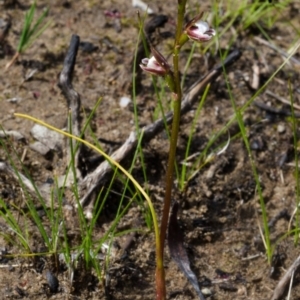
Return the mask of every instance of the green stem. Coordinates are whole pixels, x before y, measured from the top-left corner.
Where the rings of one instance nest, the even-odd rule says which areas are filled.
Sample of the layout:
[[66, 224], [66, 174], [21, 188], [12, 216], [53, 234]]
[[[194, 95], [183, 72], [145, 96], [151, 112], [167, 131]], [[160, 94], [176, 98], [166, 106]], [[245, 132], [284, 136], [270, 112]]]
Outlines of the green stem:
[[161, 222], [159, 247], [157, 249], [158, 253], [156, 271], [156, 285], [157, 291], [156, 300], [165, 300], [166, 296], [165, 277], [163, 264], [164, 252], [164, 243], [168, 224], [171, 201], [173, 181], [173, 177], [175, 162], [180, 120], [180, 113], [182, 93], [180, 82], [179, 66], [180, 38], [182, 35], [182, 31], [186, 4], [187, 0], [178, 0], [178, 5], [177, 24], [173, 55], [174, 74], [171, 75], [168, 81], [170, 89], [172, 90], [174, 97], [174, 115], [172, 125], [170, 146], [166, 178], [166, 188], [165, 192], [163, 213]]
[[178, 7], [177, 24], [173, 55], [174, 79], [174, 91], [173, 89], [174, 97], [174, 115], [172, 125], [170, 146], [168, 162], [166, 177], [166, 188], [165, 192], [163, 214], [161, 224], [160, 236], [161, 250], [161, 256], [163, 261], [164, 243], [167, 229], [171, 202], [174, 169], [176, 154], [177, 143], [179, 131], [180, 117], [180, 112], [182, 96], [182, 92], [180, 83], [179, 62], [179, 57], [180, 47], [179, 43], [182, 32], [184, 17], [185, 12], [186, 0], [178, 1]]

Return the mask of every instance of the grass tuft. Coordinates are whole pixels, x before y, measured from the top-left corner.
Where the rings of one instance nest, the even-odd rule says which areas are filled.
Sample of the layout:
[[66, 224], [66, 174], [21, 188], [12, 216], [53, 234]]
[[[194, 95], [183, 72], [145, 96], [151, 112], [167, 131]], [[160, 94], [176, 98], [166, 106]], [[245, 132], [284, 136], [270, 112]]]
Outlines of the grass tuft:
[[51, 24], [51, 20], [43, 24], [48, 14], [49, 10], [50, 9], [46, 8], [34, 24], [34, 18], [36, 7], [36, 1], [34, 1], [29, 10], [25, 15], [23, 27], [18, 46], [17, 51], [10, 62], [6, 65], [5, 70], [9, 69], [15, 61], [19, 58], [21, 54], [25, 52], [39, 37], [47, 28]]

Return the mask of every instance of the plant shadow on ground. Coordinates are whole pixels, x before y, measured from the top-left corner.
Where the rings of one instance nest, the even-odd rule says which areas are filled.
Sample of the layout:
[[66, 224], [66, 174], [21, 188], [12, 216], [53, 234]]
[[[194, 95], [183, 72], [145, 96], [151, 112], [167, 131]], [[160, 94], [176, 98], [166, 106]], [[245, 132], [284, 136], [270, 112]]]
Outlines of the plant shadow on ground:
[[[273, 266], [268, 265], [258, 225], [261, 221], [261, 212], [248, 154], [241, 138], [232, 138], [227, 150], [203, 167], [189, 182], [183, 193], [174, 185], [174, 199], [180, 199], [180, 224], [184, 231], [186, 244], [191, 263], [207, 299], [270, 299], [273, 291], [284, 272], [299, 255], [292, 236], [281, 239], [287, 233], [290, 219], [296, 205], [293, 131], [290, 119], [286, 116], [265, 110], [252, 104], [243, 115], [251, 147], [260, 178], [270, 224], [271, 240], [274, 247]], [[20, 141], [2, 138], [0, 161], [7, 161], [8, 157], [4, 144], [13, 158], [23, 156], [22, 163], [16, 162], [17, 169], [21, 171], [24, 164], [34, 181], [40, 184], [52, 181], [63, 171], [63, 155], [53, 152], [46, 157], [30, 149], [32, 122], [13, 117], [14, 112], [26, 113], [62, 128], [66, 126], [67, 107], [56, 83], [72, 33], [77, 33], [83, 41], [92, 42], [97, 48], [90, 53], [83, 48], [79, 51], [73, 80], [74, 87], [80, 93], [83, 107], [92, 110], [99, 98], [103, 98], [92, 120], [95, 137], [121, 144], [134, 128], [132, 106], [120, 107], [119, 101], [122, 96], [129, 96], [132, 92], [123, 88], [133, 75], [131, 63], [138, 33], [136, 11], [129, 1], [81, 1], [67, 2], [54, 1], [50, 8], [51, 26], [21, 58], [0, 80], [1, 100], [0, 123], [5, 130], [20, 131], [26, 138]], [[52, 255], [22, 256], [26, 251], [20, 246], [4, 220], [0, 219], [1, 234], [0, 241], [0, 289], [3, 297], [10, 299], [145, 299], [154, 299], [155, 248], [153, 234], [148, 231], [144, 221], [142, 204], [136, 201], [128, 210], [117, 226], [118, 232], [141, 227], [143, 231], [110, 239], [110, 261], [107, 252], [100, 251], [99, 265], [102, 270], [102, 278], [80, 257], [74, 271], [72, 285], [68, 268]], [[228, 71], [228, 81], [238, 107], [244, 105], [257, 90], [251, 86], [254, 65], [260, 66], [259, 87], [273, 74], [283, 61], [280, 54], [259, 42], [255, 37], [263, 38], [261, 21], [243, 30], [238, 18], [220, 39], [220, 48], [227, 49], [234, 35], [238, 36], [231, 48], [239, 48], [244, 54]], [[195, 127], [190, 154], [201, 152], [214, 133], [219, 132], [234, 114], [224, 76], [220, 76], [211, 86], [206, 100]], [[29, 215], [23, 190], [17, 180], [0, 172], [0, 197], [21, 225], [27, 228], [29, 249], [36, 254], [49, 250]], [[146, 187], [160, 217], [162, 208], [165, 168], [168, 152], [167, 135], [164, 131], [143, 147], [148, 180]], [[295, 104], [299, 104], [299, 65], [287, 64], [268, 85], [267, 90], [289, 100], [291, 84]], [[165, 264], [168, 295], [169, 299], [195, 299], [194, 292], [167, 252]], [[287, 51], [295, 37], [293, 31], [286, 31], [287, 20], [300, 24], [293, 12], [300, 9], [299, 3], [293, 1], [271, 29], [263, 28], [278, 47]], [[0, 42], [0, 66], [1, 70], [12, 57], [11, 51], [17, 43], [24, 12], [17, 4], [1, 9], [1, 19], [9, 14], [13, 22], [12, 29], [4, 42]], [[123, 190], [122, 181], [117, 181], [107, 199], [103, 212], [94, 226], [93, 240], [100, 240], [113, 221]], [[150, 79], [143, 75], [141, 91], [137, 97], [140, 124], [151, 124], [156, 102]], [[206, 73], [220, 57], [212, 52], [203, 56], [199, 48], [194, 55], [186, 79], [186, 86], [190, 86], [196, 78]], [[82, 238], [79, 218], [75, 210], [64, 212], [68, 241], [74, 248]], [[163, 30], [173, 33], [175, 29], [174, 20], [176, 5], [171, 1], [151, 1], [151, 8], [170, 17]], [[183, 117], [177, 160], [180, 168], [195, 111], [191, 110]], [[264, 90], [255, 100], [265, 103], [275, 108], [287, 108]], [[234, 137], [240, 133], [238, 125], [234, 124], [213, 145], [212, 150], [227, 142], [228, 136]], [[59, 288], [53, 292], [44, 270], [49, 270], [58, 278]], [[121, 21], [105, 17], [104, 11], [117, 9], [122, 13]], [[44, 65], [28, 81], [23, 78], [34, 68], [31, 59]], [[295, 276], [291, 299], [300, 299], [299, 277]], [[142, 185], [144, 179], [140, 160], [132, 172]], [[47, 233], [52, 232], [42, 207], [39, 212]], [[117, 146], [100, 141], [101, 145], [108, 154]], [[74, 205], [74, 199], [66, 194], [65, 205]], [[85, 163], [87, 168], [94, 168], [98, 158]], [[39, 1], [37, 10], [41, 11], [48, 1]], [[212, 11], [207, 1], [203, 1], [204, 11]], [[188, 11], [190, 18], [194, 12], [190, 4]], [[126, 195], [123, 207], [133, 195]], [[188, 54], [187, 50], [181, 57], [186, 61]], [[58, 236], [63, 245], [64, 235]], [[5, 101], [14, 97], [17, 101]], [[35, 197], [32, 202], [39, 203]]]

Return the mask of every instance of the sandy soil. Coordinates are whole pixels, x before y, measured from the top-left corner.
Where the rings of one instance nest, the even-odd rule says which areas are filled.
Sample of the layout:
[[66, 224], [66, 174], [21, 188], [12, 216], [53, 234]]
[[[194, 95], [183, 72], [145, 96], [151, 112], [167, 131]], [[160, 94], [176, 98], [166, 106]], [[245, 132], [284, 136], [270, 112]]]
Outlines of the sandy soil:
[[[298, 245], [294, 245], [293, 237], [282, 238], [287, 231], [290, 219], [296, 204], [295, 156], [291, 118], [281, 111], [290, 112], [290, 108], [268, 94], [267, 90], [288, 100], [293, 94], [295, 105], [300, 103], [299, 64], [290, 63], [278, 72], [267, 87], [255, 100], [277, 109], [279, 113], [267, 111], [252, 104], [243, 114], [254, 160], [260, 177], [269, 220], [272, 244], [274, 248], [273, 265], [268, 264], [259, 229], [261, 225], [261, 209], [249, 157], [241, 137], [233, 138], [227, 150], [200, 170], [182, 194], [174, 186], [174, 198], [180, 202], [179, 220], [185, 235], [185, 245], [194, 271], [207, 299], [271, 299], [274, 289], [286, 270], [298, 256]], [[122, 108], [119, 103], [121, 96], [131, 97], [132, 59], [137, 46], [138, 26], [136, 10], [129, 1], [52, 1], [50, 8], [51, 25], [6, 73], [2, 72], [15, 51], [28, 1], [0, 8], [0, 18], [11, 18], [11, 29], [0, 45], [0, 99], [1, 103], [0, 122], [3, 129], [19, 131], [25, 139], [3, 138], [0, 148], [0, 159], [9, 163], [4, 144], [14, 158], [23, 156], [23, 165], [27, 167], [31, 177], [40, 185], [52, 180], [63, 172], [65, 167], [64, 152], [53, 151], [45, 156], [31, 149], [30, 145], [34, 140], [30, 133], [34, 123], [14, 116], [15, 112], [29, 114], [59, 128], [65, 128], [68, 110], [66, 102], [57, 84], [72, 34], [78, 34], [82, 42], [90, 42], [96, 47], [90, 52], [82, 46], [79, 51], [72, 84], [81, 96], [83, 115], [93, 109], [100, 97], [101, 102], [92, 121], [92, 127], [103, 148], [110, 153], [119, 147], [135, 127], [132, 105]], [[83, 264], [78, 266], [71, 285], [66, 267], [57, 268], [54, 257], [40, 256], [33, 259], [18, 256], [22, 251], [7, 237], [12, 235], [2, 217], [0, 223], [2, 234], [0, 238], [0, 290], [2, 299], [155, 299], [154, 278], [155, 266], [154, 235], [148, 233], [140, 209], [134, 204], [119, 225], [119, 230], [140, 226], [145, 231], [136, 235], [124, 255], [121, 238], [115, 241], [115, 251], [106, 274], [106, 282], [99, 281], [94, 272]], [[264, 38], [254, 25], [243, 31], [239, 31], [240, 25], [238, 21], [221, 39], [218, 47], [223, 50], [241, 49], [243, 55], [227, 72], [229, 85], [237, 107], [244, 105], [269, 78], [284, 60], [279, 53], [260, 43], [256, 38]], [[228, 122], [234, 113], [224, 76], [220, 76], [211, 86], [206, 102], [197, 121], [190, 154], [202, 151], [210, 138]], [[149, 181], [147, 185], [159, 216], [162, 208], [165, 169], [168, 152], [168, 143], [164, 131], [143, 147]], [[166, 271], [168, 299], [197, 299], [191, 286], [166, 251]], [[175, 4], [171, 1], [150, 1], [154, 13], [167, 15], [169, 19], [165, 26], [155, 31], [155, 42], [160, 50], [169, 53], [173, 37], [163, 39], [161, 33], [171, 37], [175, 30]], [[295, 37], [293, 32], [286, 30], [285, 25], [289, 20], [299, 25], [299, 6], [296, 2], [281, 14], [276, 24], [268, 33], [276, 45], [287, 51]], [[140, 125], [152, 123], [156, 100], [150, 77], [142, 74], [137, 101]], [[187, 88], [221, 60], [213, 43], [209, 52], [202, 56], [200, 47], [196, 49], [186, 80]], [[24, 204], [24, 195], [19, 183], [9, 175], [0, 172], [0, 196], [13, 211]], [[95, 229], [95, 238], [100, 238], [113, 220], [120, 197], [111, 195]], [[177, 160], [182, 161], [195, 109], [183, 116]], [[27, 220], [21, 215], [19, 224], [29, 224], [33, 252], [43, 252], [44, 246], [32, 220]], [[80, 237], [75, 208], [69, 219], [69, 234], [74, 244]], [[240, 133], [239, 126], [234, 122], [225, 133], [213, 145], [213, 149]], [[54, 292], [50, 289], [46, 274], [48, 269], [58, 279], [59, 288]], [[291, 299], [300, 299], [299, 277], [295, 276]], [[258, 87], [251, 86], [255, 66], [260, 70]], [[121, 13], [121, 20], [105, 16], [105, 12], [116, 9]], [[144, 184], [140, 164], [133, 171], [140, 184]], [[191, 44], [184, 49], [181, 58], [183, 67], [188, 56]], [[196, 12], [191, 2], [187, 10], [189, 19]], [[47, 1], [38, 1], [38, 13], [46, 6]], [[120, 181], [112, 189], [117, 193], [123, 192]], [[66, 195], [67, 204], [74, 207], [73, 198]], [[38, 70], [28, 81], [26, 77], [34, 69]], [[209, 0], [202, 8], [210, 12]], [[233, 44], [229, 42], [236, 33], [238, 37]], [[96, 163], [90, 163], [86, 168], [92, 170]], [[44, 219], [47, 230], [52, 227]], [[16, 162], [17, 167], [22, 170], [21, 162]], [[9, 259], [4, 254], [12, 254]]]

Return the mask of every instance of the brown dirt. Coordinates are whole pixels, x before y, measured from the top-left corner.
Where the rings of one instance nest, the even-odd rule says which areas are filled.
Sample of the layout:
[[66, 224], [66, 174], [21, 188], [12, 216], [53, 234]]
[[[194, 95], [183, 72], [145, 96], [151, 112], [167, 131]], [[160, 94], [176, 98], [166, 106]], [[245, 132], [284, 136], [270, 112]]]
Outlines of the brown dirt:
[[[298, 249], [292, 237], [280, 238], [287, 232], [288, 224], [296, 202], [295, 167], [288, 164], [294, 162], [293, 132], [290, 120], [278, 114], [270, 114], [252, 104], [244, 114], [249, 139], [262, 186], [269, 220], [279, 219], [270, 226], [272, 242], [275, 248], [274, 260], [278, 260], [273, 269], [268, 265], [258, 223], [261, 227], [261, 210], [249, 158], [241, 137], [232, 140], [228, 149], [202, 169], [189, 184], [185, 193], [180, 193], [174, 187], [174, 198], [180, 201], [180, 223], [185, 233], [185, 240], [191, 265], [202, 287], [206, 287], [211, 293], [206, 299], [270, 299], [274, 289], [284, 272], [298, 256]], [[64, 164], [63, 156], [55, 153], [46, 158], [30, 149], [32, 122], [14, 117], [15, 112], [29, 114], [61, 129], [66, 125], [67, 107], [57, 84], [63, 61], [72, 34], [80, 35], [81, 41], [89, 41], [99, 48], [90, 54], [79, 50], [73, 81], [75, 89], [80, 93], [83, 109], [90, 111], [101, 96], [102, 100], [93, 120], [93, 128], [97, 137], [115, 142], [122, 143], [134, 128], [132, 107], [120, 108], [119, 97], [131, 94], [126, 87], [131, 78], [131, 60], [136, 46], [138, 29], [136, 10], [131, 5], [131, 1], [78, 1], [52, 1], [50, 12], [52, 23], [46, 31], [9, 71], [0, 76], [1, 105], [0, 124], [6, 130], [17, 130], [26, 137], [26, 141], [5, 140], [5, 144], [17, 152], [11, 155], [21, 157], [26, 148], [24, 163], [33, 179], [39, 184], [55, 177]], [[0, 290], [2, 299], [155, 299], [154, 281], [155, 263], [154, 238], [152, 233], [138, 233], [123, 259], [118, 254], [112, 259], [107, 274], [107, 286], [97, 279], [94, 272], [78, 265], [72, 287], [66, 269], [54, 269], [55, 264], [49, 257], [40, 257], [33, 259], [18, 257], [0, 258]], [[241, 107], [255, 93], [244, 78], [253, 74], [252, 66], [258, 63], [260, 67], [260, 86], [264, 83], [282, 63], [282, 59], [278, 53], [258, 43], [253, 37], [262, 35], [255, 28], [251, 27], [238, 34], [237, 42], [230, 48], [238, 48], [244, 52], [241, 59], [229, 69], [228, 80], [237, 106]], [[197, 123], [191, 149], [192, 154], [204, 149], [209, 138], [226, 124], [234, 113], [225, 81], [222, 75], [210, 88], [208, 98]], [[144, 151], [152, 199], [159, 215], [161, 211], [168, 143], [165, 134], [160, 134], [145, 147]], [[296, 105], [300, 102], [299, 70], [292, 64], [284, 67], [268, 85], [268, 89], [279, 96], [290, 99], [289, 82]], [[193, 289], [166, 252], [165, 261], [168, 299], [196, 299]], [[15, 5], [1, 9], [1, 17], [11, 15], [12, 27], [3, 45], [4, 53], [0, 60], [1, 71], [12, 56], [11, 50], [15, 49], [22, 26], [24, 12], [29, 6]], [[285, 11], [273, 29], [268, 32], [277, 45], [287, 50], [295, 38], [292, 32], [286, 32], [284, 25], [288, 20], [299, 26], [299, 16], [292, 12], [300, 9], [295, 0], [295, 4]], [[151, 123], [155, 99], [148, 76], [144, 76], [137, 100], [141, 125]], [[0, 173], [0, 195], [10, 206], [24, 203], [23, 193], [18, 182], [6, 175]], [[188, 73], [186, 86], [189, 86], [219, 60], [214, 50], [204, 58], [198, 49]], [[151, 1], [151, 8], [155, 11], [169, 16], [169, 21], [161, 31], [174, 33], [174, 18], [176, 6], [172, 1]], [[195, 110], [183, 116], [177, 161], [182, 161]], [[115, 212], [116, 198], [112, 195], [105, 216], [101, 216], [95, 230], [95, 237], [101, 237], [112, 220]], [[136, 219], [143, 220], [139, 209], [133, 206], [120, 224], [120, 230], [136, 226]], [[56, 274], [60, 286], [57, 293], [51, 293], [45, 274], [45, 269], [50, 269]], [[3, 235], [0, 240], [1, 253], [17, 254], [21, 251]], [[117, 9], [122, 13], [120, 33], [114, 20], [104, 16], [104, 11]], [[277, 108], [286, 107], [263, 92], [255, 99]], [[24, 74], [28, 74], [32, 65], [31, 59], [43, 66], [30, 80], [24, 82]], [[42, 251], [41, 238], [33, 228], [31, 250]], [[78, 222], [75, 215], [71, 215], [69, 235], [78, 236]], [[291, 299], [300, 299], [299, 279], [296, 275]], [[220, 46], [227, 48], [233, 30], [222, 36]], [[238, 124], [232, 124], [228, 131], [233, 138], [239, 131]], [[227, 132], [217, 140], [213, 148], [228, 140]], [[171, 38], [157, 46], [167, 52], [167, 45], [171, 45]], [[136, 165], [135, 174], [143, 185], [140, 167]], [[2, 219], [0, 224], [3, 234], [9, 230]], [[8, 160], [2, 146], [0, 152], [0, 160]], [[39, 13], [48, 1], [38, 1]], [[182, 65], [186, 61], [188, 50], [182, 54]], [[194, 13], [191, 4], [188, 9], [190, 18]], [[11, 98], [19, 98], [17, 103], [7, 102]], [[122, 247], [122, 241], [117, 239], [118, 247]], [[115, 191], [119, 192], [123, 189], [117, 185]], [[109, 147], [103, 144], [104, 150], [111, 151]], [[210, 11], [209, 4], [202, 9]], [[52, 226], [45, 221], [46, 229]], [[20, 224], [25, 221], [20, 216]]]

